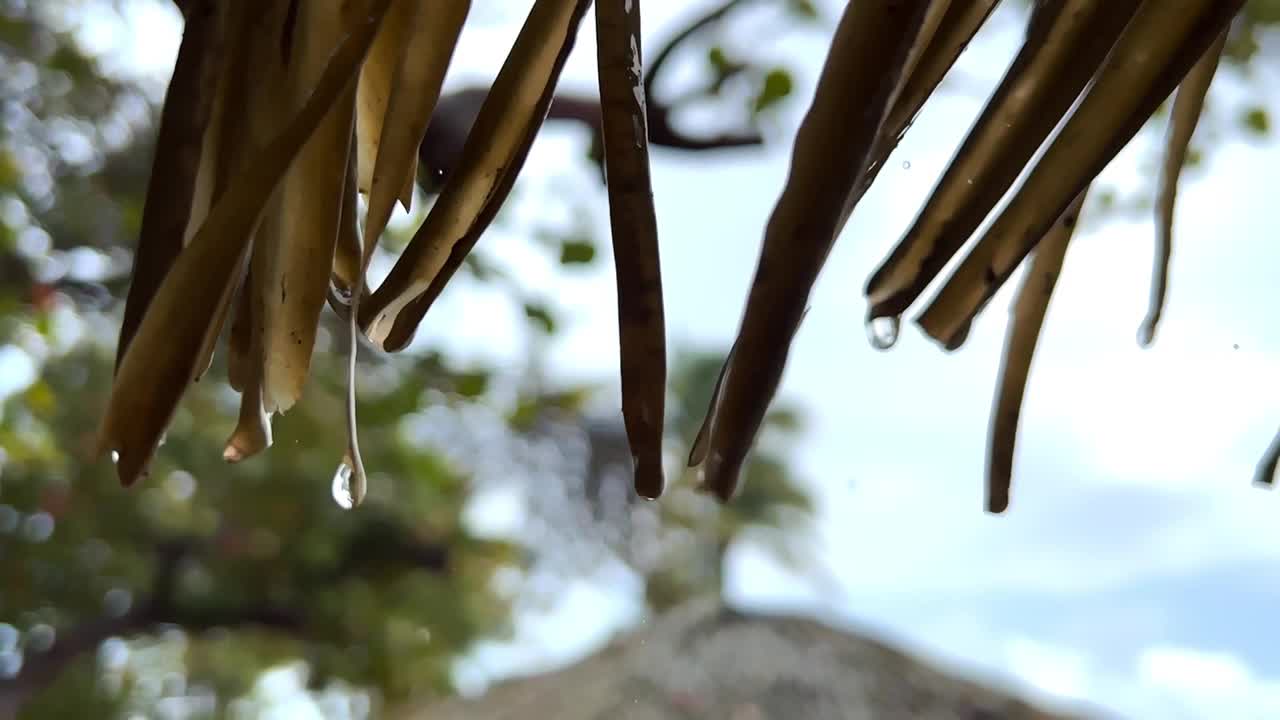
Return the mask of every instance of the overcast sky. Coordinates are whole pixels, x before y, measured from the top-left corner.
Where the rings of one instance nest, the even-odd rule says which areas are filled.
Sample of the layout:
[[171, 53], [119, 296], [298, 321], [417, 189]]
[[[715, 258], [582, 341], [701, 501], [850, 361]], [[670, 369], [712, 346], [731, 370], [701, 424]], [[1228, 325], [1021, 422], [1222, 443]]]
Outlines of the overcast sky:
[[[1040, 698], [1086, 699], [1133, 718], [1280, 717], [1280, 659], [1275, 630], [1280, 594], [1280, 496], [1250, 486], [1255, 463], [1280, 423], [1280, 331], [1275, 322], [1280, 245], [1273, 238], [1276, 147], [1229, 134], [1214, 145], [1206, 167], [1181, 185], [1169, 306], [1155, 348], [1140, 351], [1134, 336], [1145, 311], [1154, 230], [1147, 214], [1086, 223], [1069, 253], [1033, 371], [1022, 423], [1011, 510], [1000, 518], [982, 513], [984, 442], [1009, 293], [993, 302], [961, 351], [947, 355], [908, 326], [899, 345], [887, 354], [869, 348], [862, 325], [864, 281], [913, 217], [1021, 40], [1020, 10], [1000, 10], [960, 64], [957, 83], [928, 107], [853, 218], [827, 264], [793, 349], [781, 393], [809, 411], [809, 428], [792, 456], [818, 496], [820, 551], [842, 585], [836, 597], [784, 572], [749, 547], [733, 555], [730, 599], [749, 605], [793, 608], [880, 635], [936, 660], [1001, 679]], [[826, 1], [827, 25], [778, 37], [770, 15], [746, 20], [736, 41], [786, 63], [797, 72], [796, 96], [764, 149], [707, 156], [655, 151], [653, 162], [671, 345], [727, 346], [736, 330], [765, 223], [786, 175], [791, 135], [808, 101], [840, 3]], [[485, 649], [463, 668], [470, 674], [530, 669], [573, 659], [637, 617], [637, 601], [625, 577], [607, 570], [598, 584], [581, 583], [555, 612], [523, 623], [519, 647]], [[568, 333], [553, 350], [558, 374], [611, 379], [617, 366], [612, 269], [603, 261], [595, 272], [565, 278], [547, 264], [525, 263], [528, 283], [558, 293], [560, 306], [574, 309]], [[499, 358], [521, 351], [522, 318], [498, 296], [453, 288], [420, 340]], [[449, 82], [454, 85], [493, 76], [523, 17], [498, 0], [478, 0]], [[549, 132], [535, 146], [524, 177], [571, 176], [582, 151], [578, 134]], [[1102, 178], [1124, 196], [1149, 191], [1152, 135], [1127, 150]], [[704, 0], [646, 0], [644, 7], [648, 48], [709, 4]], [[1213, 115], [1226, 123], [1273, 73], [1264, 72], [1247, 85], [1223, 75], [1210, 93]], [[594, 31], [587, 21], [565, 74], [565, 87], [594, 92]], [[521, 258], [523, 239], [498, 231], [485, 239], [492, 249]], [[136, 59], [167, 68], [176, 45], [153, 42]], [[582, 172], [581, 191], [602, 194]], [[596, 216], [604, 238], [607, 210], [600, 204]], [[594, 632], [583, 631], [583, 617], [600, 618]]]

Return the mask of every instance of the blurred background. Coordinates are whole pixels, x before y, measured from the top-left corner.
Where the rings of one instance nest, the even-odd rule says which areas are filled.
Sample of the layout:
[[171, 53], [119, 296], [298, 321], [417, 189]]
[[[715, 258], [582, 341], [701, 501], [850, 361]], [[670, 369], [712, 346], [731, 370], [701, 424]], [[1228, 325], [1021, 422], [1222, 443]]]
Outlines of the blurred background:
[[[196, 718], [432, 717], [437, 702], [578, 662], [615, 638], [702, 602], [816, 618], [848, 635], [880, 639], [927, 663], [1054, 707], [1087, 707], [1126, 718], [1280, 717], [1280, 662], [1274, 616], [1280, 597], [1280, 500], [1248, 483], [1280, 419], [1280, 342], [1273, 190], [1280, 158], [1270, 134], [1280, 1], [1251, 1], [1212, 91], [1181, 193], [1169, 309], [1155, 348], [1140, 352], [1134, 336], [1145, 310], [1153, 237], [1150, 206], [1163, 129], [1160, 117], [1106, 170], [1064, 272], [1028, 390], [1011, 511], [1000, 518], [982, 513], [983, 450], [1009, 294], [1000, 295], [959, 352], [946, 354], [910, 330], [890, 353], [872, 351], [864, 337], [862, 283], [914, 215], [1021, 41], [1027, 4], [1005, 1], [910, 132], [840, 240], [816, 292], [740, 496], [723, 508], [693, 491], [682, 464], [739, 318], [765, 221], [785, 177], [791, 137], [807, 104], [842, 2], [786, 0], [645, 2], [647, 59], [671, 47], [650, 97], [667, 119], [653, 157], [670, 343], [669, 493], [657, 504], [633, 496], [617, 389], [617, 335], [607, 209], [593, 130], [578, 110], [595, 102], [594, 31], [585, 21], [554, 109], [502, 214], [405, 354], [363, 353], [359, 413], [371, 496], [358, 510], [342, 510], [330, 492], [343, 447], [344, 329], [327, 311], [305, 400], [278, 421], [273, 449], [237, 467], [220, 459], [239, 401], [219, 380], [198, 384], [181, 407], [148, 480], [127, 491], [90, 451], [106, 395], [160, 104], [181, 34], [181, 17], [168, 0], [0, 0], [0, 718]], [[476, 0], [445, 89], [460, 114], [499, 69], [529, 4]], [[399, 214], [392, 229], [407, 239], [430, 199], [421, 191], [413, 215]]]

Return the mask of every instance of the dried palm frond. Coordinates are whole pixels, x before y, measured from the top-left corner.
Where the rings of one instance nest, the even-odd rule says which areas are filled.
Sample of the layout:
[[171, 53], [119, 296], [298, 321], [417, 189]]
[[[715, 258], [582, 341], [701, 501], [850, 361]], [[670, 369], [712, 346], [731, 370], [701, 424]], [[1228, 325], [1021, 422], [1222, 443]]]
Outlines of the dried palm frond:
[[[844, 208], [869, 163], [873, 146], [908, 58], [917, 43], [930, 1], [894, 2], [875, 0], [849, 4], [836, 32], [812, 104], [798, 131], [788, 180], [766, 230], [764, 245], [731, 361], [726, 365], [707, 425], [703, 484], [718, 497], [726, 501], [736, 491], [738, 475], [781, 378], [791, 340], [803, 315], [811, 289], [840, 229]], [[849, 108], [859, 108], [850, 118]]]
[[[375, 2], [346, 21], [347, 35], [328, 58], [305, 104], [269, 143], [255, 149], [253, 163], [247, 163], [212, 204], [208, 216], [171, 265], [142, 315], [137, 331], [121, 355], [112, 392], [100, 432], [99, 445], [103, 452], [111, 451], [122, 483], [131, 485], [146, 468], [184, 391], [200, 371], [201, 358], [236, 288], [242, 281], [251, 243], [265, 208], [295, 159], [340, 96], [353, 81], [387, 4]], [[229, 63], [248, 72], [247, 63]], [[250, 53], [236, 53], [229, 59], [244, 58]], [[221, 7], [242, 8], [240, 4], [227, 3]], [[164, 184], [158, 178], [151, 187]]]
[[618, 298], [623, 416], [635, 466], [635, 488], [640, 495], [656, 499], [664, 489], [662, 446], [666, 387], [666, 340], [656, 217], [649, 168], [647, 120], [642, 68], [640, 0], [597, 0], [595, 12], [597, 32], [599, 78], [607, 186], [609, 191]]
[[1078, 196], [1035, 250], [1031, 262], [1012, 307], [1000, 372], [1000, 379], [994, 399], [989, 432], [987, 466], [987, 510], [994, 513], [1002, 512], [1008, 507], [1017, 430], [1021, 407], [1035, 350], [1043, 325], [1044, 320], [1087, 194], [1087, 190]]
[[[988, 510], [1001, 513], [1007, 505], [1018, 412], [1039, 330], [1086, 188], [1181, 83], [1169, 140], [1160, 209], [1160, 248], [1149, 328], [1153, 328], [1162, 301], [1174, 188], [1229, 26], [1245, 0], [1067, 0], [1036, 2], [1020, 52], [913, 224], [866, 286], [873, 343], [888, 348], [896, 338], [900, 315], [913, 306], [1011, 188], [1013, 195], [920, 314], [916, 323], [948, 350], [963, 344], [974, 318], [1028, 256], [1036, 256], [1016, 303], [992, 419], [988, 464]], [[826, 253], [802, 272], [790, 272], [796, 286], [781, 293], [768, 273], [807, 254], [802, 241], [792, 241], [785, 256], [774, 258], [768, 234], [735, 349], [724, 366], [722, 387], [709, 412], [712, 433], [700, 436], [690, 461], [706, 460], [708, 478], [722, 498], [734, 487], [736, 471], [756, 430], [745, 418], [755, 417], [773, 396], [795, 324], [765, 324], [766, 308], [806, 296]], [[754, 375], [734, 385], [743, 341], [752, 343], [751, 358], [759, 364], [762, 347], [771, 347], [769, 376]], [[892, 108], [881, 130], [881, 164], [917, 107]], [[822, 228], [827, 221], [843, 222], [866, 188], [861, 185], [838, 214], [811, 203], [806, 228]], [[844, 20], [872, 10], [913, 12], [915, 3], [886, 1], [851, 3]], [[829, 143], [854, 146], [862, 141], [861, 129], [849, 126]], [[953, 2], [944, 10], [985, 17], [980, 2]], [[716, 443], [715, 424], [738, 423], [731, 440]], [[790, 179], [804, 172], [802, 127]], [[820, 85], [805, 123], [822, 110], [827, 88]], [[921, 43], [941, 42], [946, 33], [919, 33]], [[956, 56], [938, 51], [943, 73]], [[793, 201], [784, 190], [775, 215]], [[882, 24], [881, 34], [912, 32]], [[889, 75], [896, 66], [886, 57], [879, 65]], [[1047, 139], [1049, 144], [1033, 166], [1031, 162]], [[912, 57], [929, 57], [927, 46]], [[906, 92], [895, 99], [905, 105]]]
[[[349, 325], [348, 447], [333, 490], [344, 506], [359, 503], [366, 482], [356, 440], [355, 353], [360, 332], [385, 351], [402, 350], [505, 202], [541, 125], [556, 106], [555, 89], [590, 0], [536, 0], [495, 81], [474, 103], [459, 156], [442, 159], [422, 153], [471, 3], [427, 0], [337, 0], [331, 4], [273, 0], [258, 4], [182, 1], [187, 25], [164, 108], [119, 346], [116, 381], [101, 432], [102, 448], [117, 453], [119, 478], [129, 485], [144, 471], [183, 393], [207, 368], [227, 317], [229, 380], [241, 394], [241, 414], [224, 454], [234, 461], [269, 447], [271, 415], [290, 408], [303, 394], [325, 298]], [[952, 259], [968, 250], [917, 318], [920, 328], [948, 349], [958, 346], [990, 299], [1029, 257], [1031, 266], [1015, 304], [992, 418], [988, 468], [988, 509], [997, 513], [1007, 506], [1019, 409], [1046, 309], [1088, 186], [1177, 88], [1161, 181], [1152, 304], [1141, 337], [1149, 342], [1164, 302], [1176, 184], [1233, 18], [1245, 0], [1036, 0], [1022, 47], [915, 220], [866, 286], [873, 340], [886, 348], [897, 338], [900, 315], [914, 307]], [[743, 319], [690, 457], [714, 495], [729, 499], [778, 385], [812, 287], [847, 220], [914, 119], [998, 4], [998, 0], [861, 0], [845, 5], [810, 107], [796, 136], [788, 179], [771, 216]], [[667, 108], [657, 112], [645, 102], [653, 76], [642, 77], [640, 0], [600, 0], [595, 7], [600, 105], [562, 111], [595, 123], [602, 143], [617, 275], [623, 412], [634, 462], [636, 492], [650, 498], [661, 494], [666, 358], [661, 276], [648, 153], [650, 141], [688, 149], [758, 142], [745, 134], [704, 141], [674, 135]], [[365, 272], [397, 202], [409, 209], [417, 164], [449, 164], [438, 198], [381, 286], [366, 289]], [[728, 0], [681, 35], [692, 35], [742, 3]], [[1011, 196], [979, 238], [973, 237], [1006, 195]], [[1274, 447], [1259, 474], [1274, 474]]]
[[1153, 342], [1166, 299], [1169, 269], [1172, 255], [1172, 230], [1178, 184], [1191, 141], [1203, 110], [1208, 90], [1216, 73], [1227, 39], [1227, 32], [1223, 33], [1187, 76], [1177, 90], [1170, 120], [1159, 184], [1156, 247], [1150, 302], [1148, 313], [1139, 330], [1139, 343], [1146, 346]]
[[[251, 9], [249, 4], [194, 0], [179, 4], [186, 18], [184, 37], [165, 105], [136, 264], [120, 339], [117, 377], [101, 432], [102, 449], [113, 452], [122, 482], [129, 485], [143, 472], [188, 384], [207, 371], [224, 324], [228, 324], [228, 369], [231, 386], [241, 393], [241, 414], [223, 455], [236, 462], [270, 446], [272, 414], [287, 411], [303, 394], [324, 301], [386, 350], [405, 348], [426, 311], [492, 221], [509, 192], [548, 110], [589, 0], [538, 0], [467, 135], [459, 164], [384, 284], [370, 292], [365, 290], [365, 271], [397, 201], [410, 205], [419, 149], [428, 128], [471, 3], [427, 0], [346, 0], [329, 4], [271, 0]], [[639, 2], [614, 0], [600, 6], [602, 108], [600, 112], [618, 261], [619, 313], [623, 351], [623, 406], [635, 458], [637, 492], [653, 498], [662, 493], [662, 442], [665, 389], [665, 342], [656, 225], [648, 173], [648, 132], [640, 54]], [[334, 487], [353, 505], [363, 496], [364, 475], [356, 438], [354, 335], [348, 397], [349, 446]], [[366, 195], [368, 211], [360, 217], [359, 194]]]

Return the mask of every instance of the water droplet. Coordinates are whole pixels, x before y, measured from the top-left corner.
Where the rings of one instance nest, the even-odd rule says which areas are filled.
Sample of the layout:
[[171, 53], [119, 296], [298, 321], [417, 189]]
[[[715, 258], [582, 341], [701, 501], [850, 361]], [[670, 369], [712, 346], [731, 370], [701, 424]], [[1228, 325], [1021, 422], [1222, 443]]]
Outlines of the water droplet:
[[332, 483], [332, 493], [335, 501], [342, 509], [350, 509], [354, 507], [355, 502], [351, 492], [351, 484], [352, 468], [344, 462], [337, 468]]
[[118, 450], [112, 450], [110, 453], [110, 457], [113, 464], [118, 464], [120, 459], [120, 454]]
[[897, 316], [870, 317], [866, 324], [866, 328], [869, 341], [876, 350], [886, 350], [892, 348], [898, 340], [901, 319]]
[[911, 169], [911, 162], [909, 161], [903, 161], [902, 166], [903, 170], [907, 170]]
[[336, 503], [343, 509], [351, 509], [359, 505], [365, 497], [365, 478], [357, 471], [353, 467], [351, 463], [344, 461], [338, 467], [334, 475], [332, 485], [332, 494]]

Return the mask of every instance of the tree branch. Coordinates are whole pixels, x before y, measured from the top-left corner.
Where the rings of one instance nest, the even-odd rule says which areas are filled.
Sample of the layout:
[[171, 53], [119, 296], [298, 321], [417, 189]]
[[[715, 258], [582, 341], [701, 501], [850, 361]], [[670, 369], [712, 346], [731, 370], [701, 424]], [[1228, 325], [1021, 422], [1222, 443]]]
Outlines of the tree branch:
[[709, 138], [695, 138], [682, 133], [672, 125], [672, 116], [678, 105], [662, 101], [654, 89], [660, 76], [677, 49], [705, 30], [721, 22], [732, 12], [744, 4], [747, 0], [727, 0], [694, 21], [672, 37], [655, 55], [644, 81], [651, 144], [692, 151], [760, 145], [764, 140], [758, 132], [723, 133]]
[[[763, 143], [763, 137], [755, 130], [732, 131], [701, 137], [688, 134], [674, 125], [673, 116], [680, 105], [662, 101], [653, 90], [675, 52], [706, 30], [721, 22], [732, 12], [744, 4], [747, 0], [727, 0], [695, 20], [672, 37], [658, 50], [644, 80], [650, 144], [656, 146], [689, 151], [699, 151], [755, 146]], [[439, 100], [419, 150], [420, 167], [424, 170], [418, 181], [428, 193], [437, 193], [443, 188], [444, 181], [456, 166], [467, 137], [489, 91], [489, 86], [471, 86], [444, 95]], [[590, 130], [593, 146], [600, 146], [601, 111], [596, 97], [562, 93], [553, 97], [546, 120], [577, 123]], [[691, 95], [682, 95], [686, 101]], [[599, 165], [602, 158], [595, 158]]]

